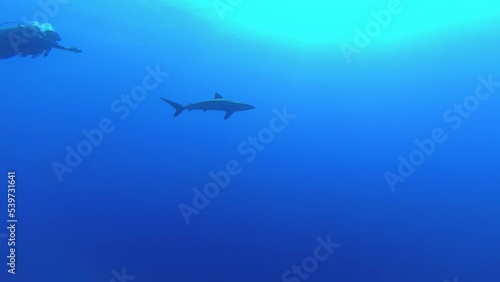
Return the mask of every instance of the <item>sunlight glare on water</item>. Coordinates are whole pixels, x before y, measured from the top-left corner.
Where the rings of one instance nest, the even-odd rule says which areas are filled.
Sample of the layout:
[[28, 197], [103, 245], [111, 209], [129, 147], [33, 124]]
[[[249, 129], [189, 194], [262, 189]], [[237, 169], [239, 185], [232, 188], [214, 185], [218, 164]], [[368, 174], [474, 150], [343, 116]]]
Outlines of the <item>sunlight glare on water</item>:
[[276, 0], [272, 1], [258, 0], [201, 0], [197, 1], [161, 0], [166, 4], [184, 9], [196, 16], [219, 25], [224, 29], [231, 32], [266, 36], [278, 40], [290, 40], [308, 44], [326, 44], [352, 41], [356, 26], [363, 30], [382, 10], [387, 11], [389, 6], [393, 5], [398, 12], [391, 14], [389, 19], [380, 27], [380, 31], [375, 31], [379, 41], [392, 44], [400, 40], [407, 41], [415, 37], [429, 37], [436, 33], [451, 31], [497, 18], [500, 14], [500, 2], [491, 0], [475, 1], [457, 1], [445, 0], [441, 1], [421, 0], [363, 0], [340, 1], [324, 0], [294, 1]]

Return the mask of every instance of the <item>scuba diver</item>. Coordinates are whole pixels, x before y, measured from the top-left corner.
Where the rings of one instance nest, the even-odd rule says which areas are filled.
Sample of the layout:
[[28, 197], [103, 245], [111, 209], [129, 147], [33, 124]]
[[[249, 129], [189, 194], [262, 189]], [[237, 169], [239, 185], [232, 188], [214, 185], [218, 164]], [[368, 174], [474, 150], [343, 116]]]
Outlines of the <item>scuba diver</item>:
[[75, 47], [63, 47], [57, 43], [62, 39], [50, 24], [43, 24], [41, 25], [37, 22], [30, 22], [25, 24], [21, 23], [14, 27], [0, 29], [0, 59], [5, 59], [17, 56], [25, 57], [30, 56], [34, 58], [42, 54], [45, 58], [49, 54], [52, 48], [60, 49], [77, 53], [81, 53], [82, 51]]

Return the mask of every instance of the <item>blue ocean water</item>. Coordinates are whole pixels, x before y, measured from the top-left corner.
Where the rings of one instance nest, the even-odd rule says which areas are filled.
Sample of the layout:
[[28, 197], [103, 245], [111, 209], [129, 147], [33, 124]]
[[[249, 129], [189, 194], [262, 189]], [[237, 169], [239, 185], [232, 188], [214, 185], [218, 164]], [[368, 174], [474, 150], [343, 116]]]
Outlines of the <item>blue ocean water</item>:
[[[0, 281], [40, 282], [137, 281], [192, 282], [196, 281], [287, 282], [373, 281], [386, 282], [500, 281], [499, 204], [499, 149], [500, 66], [498, 17], [471, 17], [475, 23], [454, 21], [452, 4], [439, 23], [423, 14], [412, 23], [413, 29], [399, 28], [396, 20], [373, 38], [359, 37], [351, 26], [340, 33], [305, 39], [303, 34], [291, 39], [292, 32], [259, 25], [259, 14], [244, 22], [236, 22], [248, 3], [223, 1], [225, 20], [220, 20], [213, 1], [138, 1], [43, 1], [19, 0], [0, 4], [1, 21], [48, 20], [62, 36], [61, 45], [81, 48], [81, 55], [53, 49], [48, 57], [7, 59], [1, 61], [2, 130], [0, 175], [6, 179], [0, 197]], [[226, 98], [252, 104], [256, 109], [235, 113], [225, 121], [223, 112], [186, 111], [174, 118], [174, 109], [159, 98], [163, 97], [184, 105], [213, 98], [216, 91]], [[16, 172], [15, 275], [9, 273], [8, 186], [8, 171]], [[381, 11], [389, 1], [361, 1], [355, 10], [361, 28], [371, 21], [370, 10]], [[463, 1], [487, 14], [494, 8], [478, 1]], [[347, 57], [341, 43], [346, 42], [358, 50]], [[288, 12], [285, 5], [276, 14], [277, 19]], [[304, 15], [293, 20], [307, 22]]]

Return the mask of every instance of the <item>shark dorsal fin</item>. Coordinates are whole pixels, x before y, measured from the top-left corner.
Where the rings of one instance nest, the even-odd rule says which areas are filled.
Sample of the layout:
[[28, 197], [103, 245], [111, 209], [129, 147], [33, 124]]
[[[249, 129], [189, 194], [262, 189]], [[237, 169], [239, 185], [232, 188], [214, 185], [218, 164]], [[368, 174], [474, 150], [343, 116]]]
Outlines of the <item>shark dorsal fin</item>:
[[215, 98], [213, 99], [223, 99], [223, 98], [219, 93], [215, 93]]

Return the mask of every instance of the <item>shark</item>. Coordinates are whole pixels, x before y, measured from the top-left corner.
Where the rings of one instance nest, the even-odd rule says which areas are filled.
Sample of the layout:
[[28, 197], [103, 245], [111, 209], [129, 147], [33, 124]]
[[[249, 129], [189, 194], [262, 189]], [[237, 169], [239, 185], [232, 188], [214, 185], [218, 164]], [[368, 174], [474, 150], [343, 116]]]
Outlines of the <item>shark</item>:
[[195, 103], [190, 103], [189, 105], [183, 106], [182, 105], [164, 98], [160, 97], [161, 99], [171, 105], [175, 110], [174, 117], [176, 117], [180, 114], [185, 110], [201, 110], [206, 111], [210, 110], [219, 111], [224, 111], [225, 113], [224, 120], [228, 119], [234, 112], [250, 110], [255, 108], [254, 106], [244, 103], [223, 98], [219, 93], [215, 93], [214, 99], [199, 102]]

